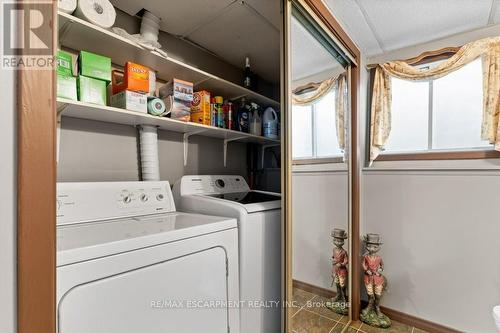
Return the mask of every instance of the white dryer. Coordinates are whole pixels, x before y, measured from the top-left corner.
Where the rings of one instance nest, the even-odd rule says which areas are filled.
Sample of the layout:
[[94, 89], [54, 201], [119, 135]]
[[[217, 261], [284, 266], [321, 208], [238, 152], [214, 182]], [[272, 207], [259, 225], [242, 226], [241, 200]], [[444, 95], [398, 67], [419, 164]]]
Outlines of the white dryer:
[[240, 296], [242, 307], [240, 311], [241, 333], [274, 333], [281, 332], [281, 233], [281, 194], [259, 191], [252, 191], [242, 176], [227, 176], [191, 175], [182, 177], [174, 186], [173, 191], [175, 201], [180, 211], [238, 218], [239, 240]]
[[156, 333], [194, 333], [205, 332], [216, 333], [239, 332], [239, 311], [235, 303], [239, 301], [238, 278], [238, 242], [237, 223], [235, 219], [176, 212], [169, 182], [110, 182], [106, 183], [58, 183], [57, 188], [57, 323], [59, 333], [135, 333], [139, 332]]

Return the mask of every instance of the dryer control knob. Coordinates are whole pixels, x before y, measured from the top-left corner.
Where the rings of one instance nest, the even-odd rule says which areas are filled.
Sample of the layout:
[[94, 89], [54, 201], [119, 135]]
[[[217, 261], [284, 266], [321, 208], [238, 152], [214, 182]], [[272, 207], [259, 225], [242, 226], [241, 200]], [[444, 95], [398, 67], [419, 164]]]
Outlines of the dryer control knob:
[[143, 202], [147, 202], [149, 199], [148, 195], [143, 193], [143, 194], [140, 195], [140, 200]]
[[127, 197], [126, 195], [123, 199], [123, 202], [127, 204], [131, 202], [132, 201], [131, 197], [127, 195]]
[[162, 201], [164, 199], [164, 195], [160, 193], [161, 194], [157, 194], [156, 198], [158, 201]]
[[220, 179], [217, 179], [216, 182], [216, 186], [220, 188], [224, 188], [225, 186], [225, 184], [224, 180]]

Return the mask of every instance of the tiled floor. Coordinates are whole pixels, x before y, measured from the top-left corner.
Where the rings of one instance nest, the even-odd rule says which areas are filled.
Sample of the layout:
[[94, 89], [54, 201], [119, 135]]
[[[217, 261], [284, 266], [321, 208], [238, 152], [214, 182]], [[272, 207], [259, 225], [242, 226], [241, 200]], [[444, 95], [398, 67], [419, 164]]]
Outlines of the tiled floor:
[[[326, 298], [314, 294], [300, 289], [294, 288], [294, 300], [298, 307], [292, 309], [292, 333], [340, 333], [345, 327], [348, 321], [348, 317], [337, 314], [325, 307]], [[392, 321], [392, 326], [387, 329], [378, 329], [357, 321], [352, 323], [346, 331], [348, 333], [353, 333], [357, 332], [364, 333], [427, 333], [424, 331], [398, 322]]]

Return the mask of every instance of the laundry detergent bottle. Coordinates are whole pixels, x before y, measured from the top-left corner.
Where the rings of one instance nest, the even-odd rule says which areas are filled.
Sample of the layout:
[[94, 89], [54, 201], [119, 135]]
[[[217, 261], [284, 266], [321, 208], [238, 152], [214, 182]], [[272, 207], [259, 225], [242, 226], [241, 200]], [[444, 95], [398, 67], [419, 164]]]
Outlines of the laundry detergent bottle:
[[258, 106], [257, 104], [252, 102], [251, 104], [250, 123], [250, 134], [256, 135], [257, 136], [261, 136], [262, 132], [262, 123], [261, 118], [258, 111]]
[[269, 107], [264, 111], [263, 116], [263, 136], [272, 139], [278, 139], [278, 116], [276, 112], [273, 108]]

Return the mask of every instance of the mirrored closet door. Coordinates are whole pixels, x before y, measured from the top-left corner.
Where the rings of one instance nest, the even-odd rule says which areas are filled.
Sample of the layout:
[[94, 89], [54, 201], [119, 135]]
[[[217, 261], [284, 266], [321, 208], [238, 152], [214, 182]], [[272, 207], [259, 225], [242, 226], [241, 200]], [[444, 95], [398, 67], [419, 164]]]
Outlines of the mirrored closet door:
[[291, 197], [288, 225], [289, 249], [290, 254], [288, 276], [288, 283], [291, 288], [291, 307], [288, 313], [288, 332], [299, 332], [330, 331], [335, 327], [349, 321], [350, 279], [349, 259], [350, 211], [350, 147], [349, 143], [350, 125], [349, 59], [304, 4], [292, 1], [288, 19], [288, 94], [289, 118], [288, 127], [291, 144], [289, 151], [291, 185], [287, 192]]

